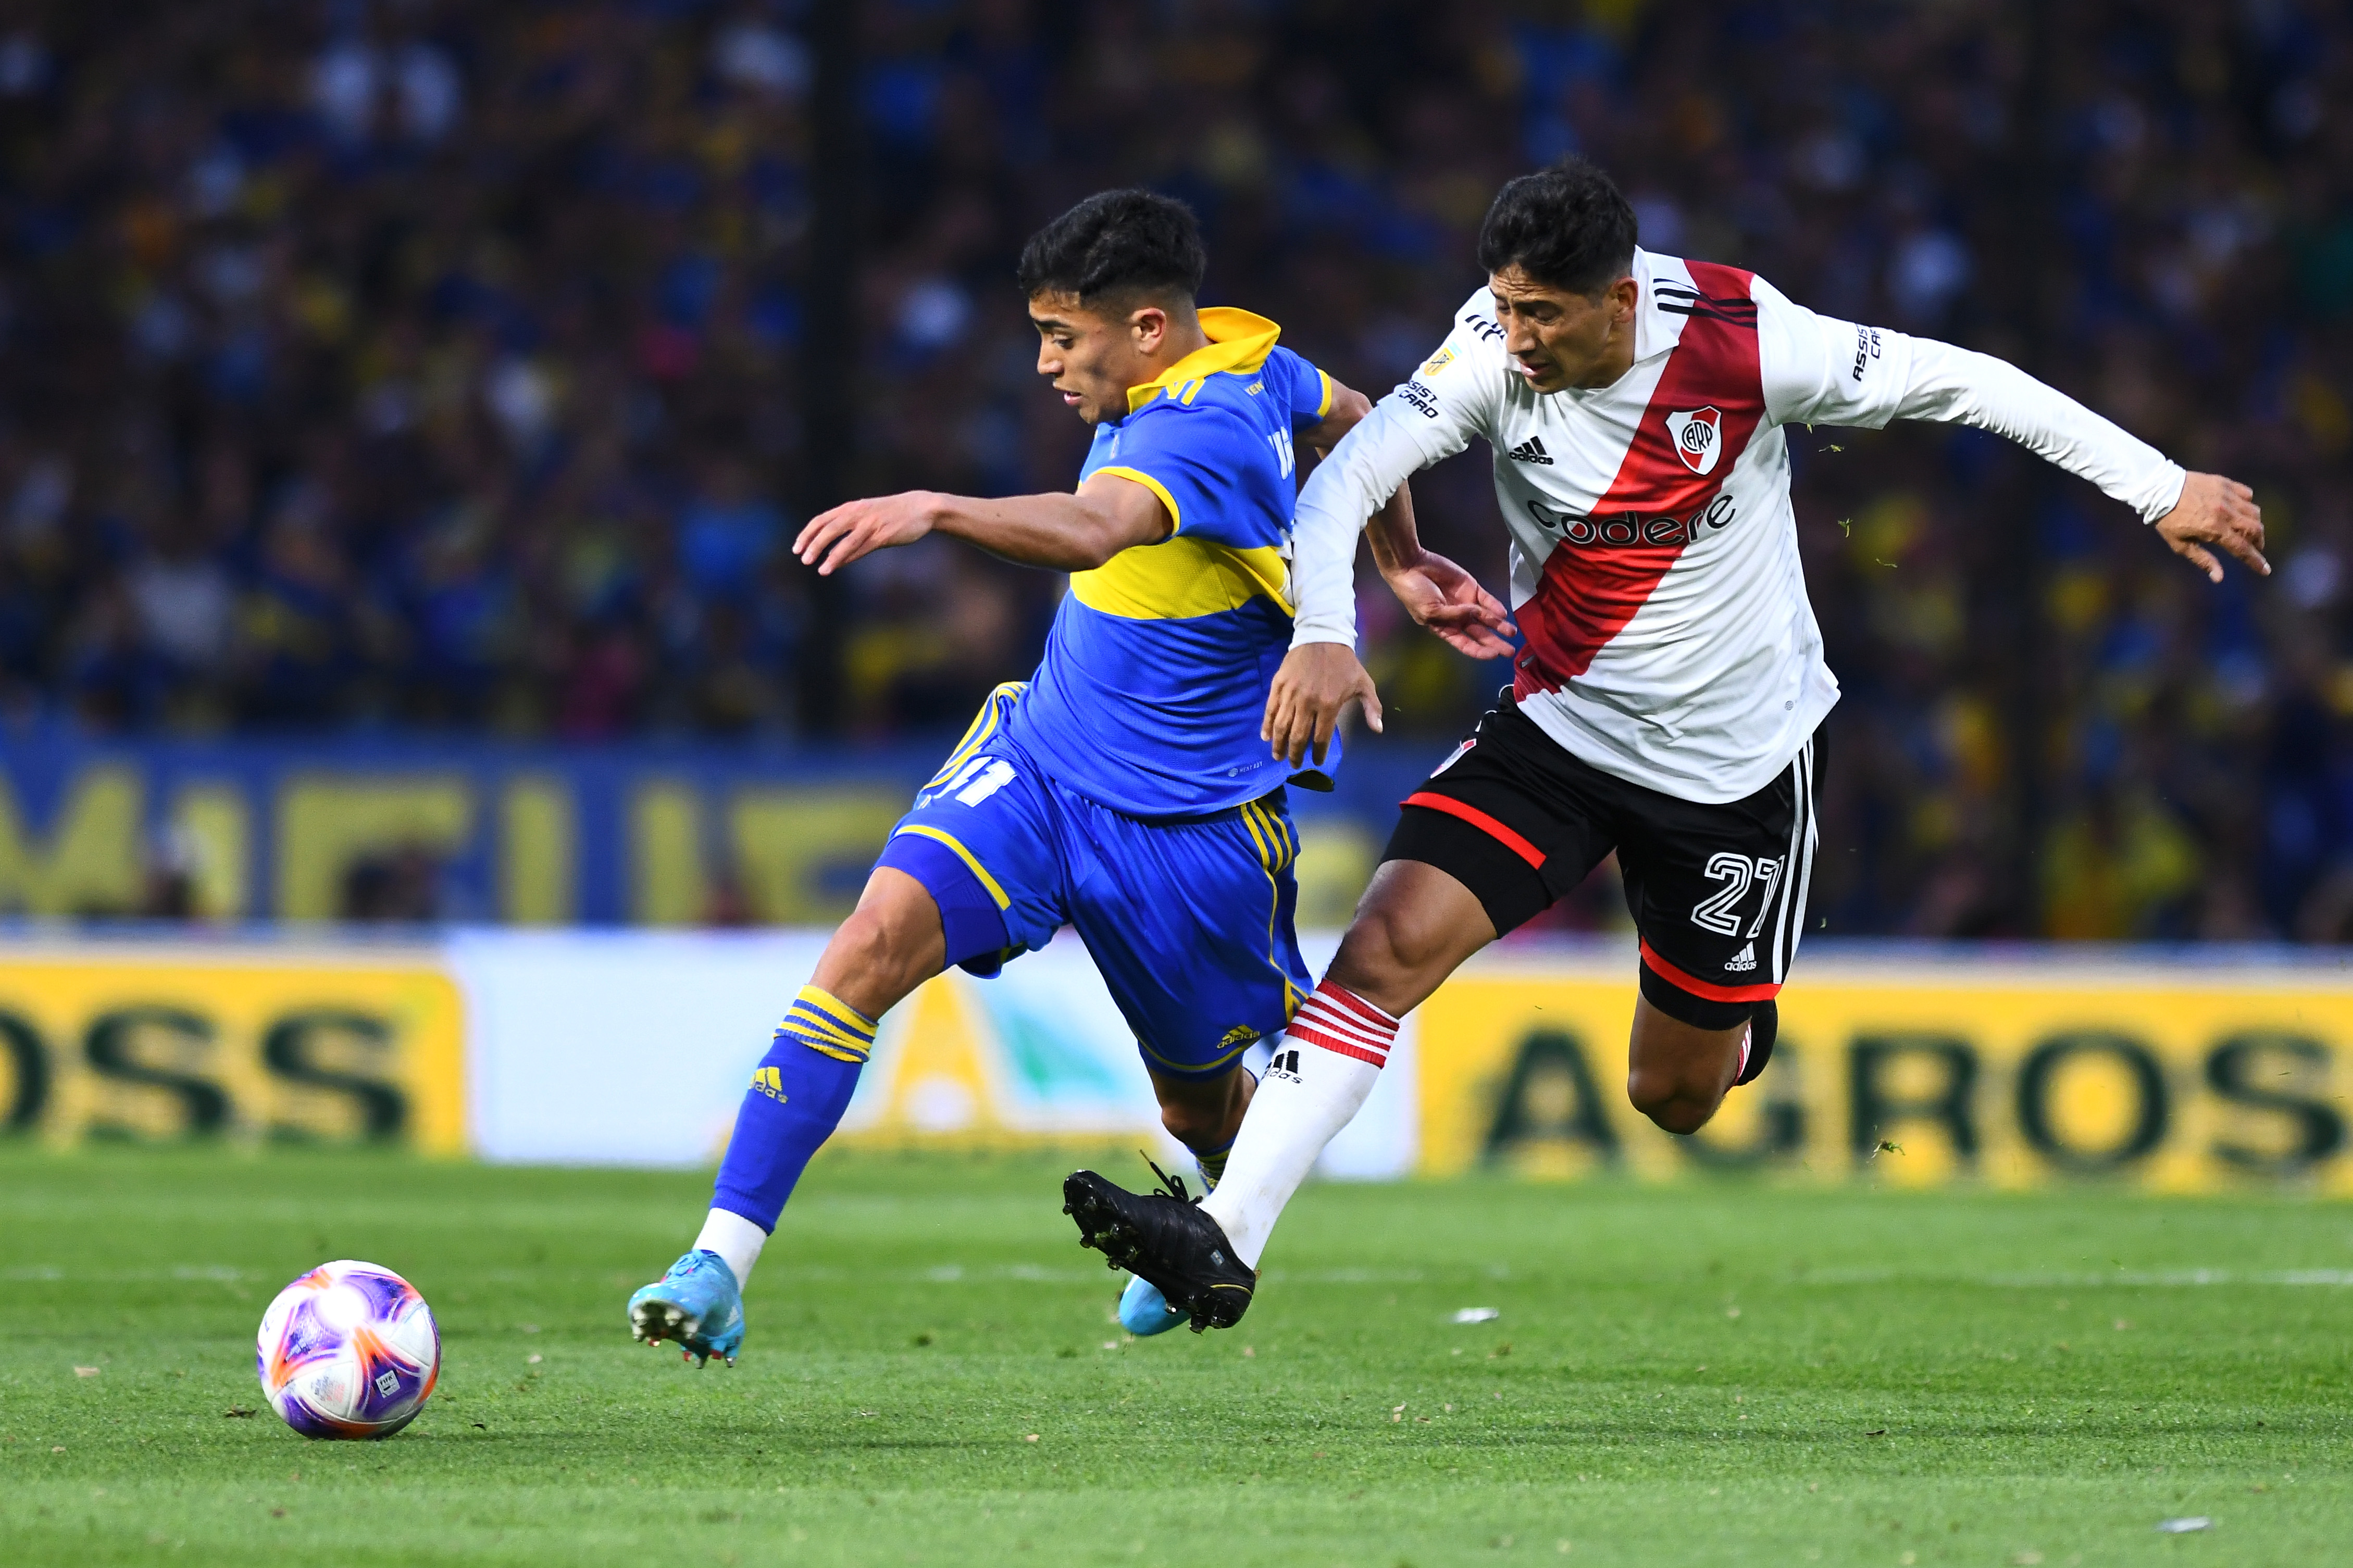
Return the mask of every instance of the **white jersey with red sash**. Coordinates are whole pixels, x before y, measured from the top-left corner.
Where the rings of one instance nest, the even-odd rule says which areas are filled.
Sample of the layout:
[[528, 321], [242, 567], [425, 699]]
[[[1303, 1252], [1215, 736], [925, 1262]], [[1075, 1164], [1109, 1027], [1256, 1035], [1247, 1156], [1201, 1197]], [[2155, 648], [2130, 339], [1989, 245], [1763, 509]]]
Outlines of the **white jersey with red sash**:
[[2179, 498], [2183, 471], [2116, 426], [2002, 362], [1927, 340], [1818, 316], [1740, 268], [1636, 251], [1631, 273], [1640, 289], [1632, 366], [1609, 387], [1536, 394], [1504, 352], [1491, 293], [1482, 288], [1461, 307], [1447, 342], [1343, 441], [1302, 492], [1295, 534], [1298, 642], [1354, 639], [1349, 567], [1356, 531], [1409, 475], [1482, 437], [1493, 447], [1495, 489], [1510, 535], [1511, 601], [1525, 641], [1514, 671], [1518, 706], [1554, 740], [1580, 760], [1619, 777], [1690, 801], [1719, 804], [1749, 796], [1788, 765], [1839, 696], [1805, 588], [1790, 500], [1785, 424], [1880, 426], [1894, 416], [1938, 419], [1990, 427], [2084, 476], [2155, 521]]

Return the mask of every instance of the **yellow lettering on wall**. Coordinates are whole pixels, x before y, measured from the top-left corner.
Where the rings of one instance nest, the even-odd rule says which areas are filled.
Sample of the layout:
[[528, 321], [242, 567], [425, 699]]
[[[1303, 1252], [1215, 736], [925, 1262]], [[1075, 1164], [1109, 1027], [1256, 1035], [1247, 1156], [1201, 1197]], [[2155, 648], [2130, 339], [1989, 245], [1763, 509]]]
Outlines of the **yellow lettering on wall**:
[[5, 780], [0, 778], [0, 910], [40, 915], [127, 914], [137, 910], [142, 894], [143, 787], [138, 773], [121, 767], [100, 766], [85, 769], [61, 801], [44, 845], [26, 826]]
[[1797, 980], [1779, 996], [1779, 1044], [1764, 1076], [1727, 1096], [1722, 1114], [1695, 1138], [1669, 1136], [1635, 1111], [1626, 1098], [1633, 958], [1621, 951], [1536, 958], [1482, 954], [1415, 1012], [1421, 1168], [1444, 1174], [1484, 1165], [1560, 1174], [1609, 1164], [1646, 1177], [1733, 1166], [1918, 1187], [1958, 1179], [2017, 1188], [2059, 1180], [2097, 1180], [2162, 1191], [2210, 1191], [2244, 1182], [2289, 1181], [2333, 1194], [2353, 1194], [2353, 1135], [2341, 1087], [2353, 1050], [2353, 985], [2319, 968], [2274, 971], [2043, 964], [1896, 966], [1862, 960], [1800, 960]]
[[682, 782], [661, 781], [639, 787], [630, 805], [631, 912], [638, 924], [671, 926], [698, 924], [705, 918], [707, 900], [702, 847], [701, 802], [696, 790]]
[[[28, 946], [0, 948], [0, 1114], [24, 1112], [20, 1133], [61, 1145], [81, 1138], [384, 1141], [441, 1155], [463, 1152], [467, 1137], [464, 1000], [431, 951], [223, 947], [196, 952], [182, 944], [146, 942], [87, 949]], [[28, 1059], [42, 1081], [37, 1102], [23, 1106]]]
[[576, 831], [571, 792], [558, 778], [529, 775], [509, 781], [501, 795], [499, 874], [501, 914], [510, 923], [546, 925], [568, 923], [575, 916], [574, 871]]
[[244, 792], [232, 785], [194, 785], [182, 789], [174, 799], [171, 816], [174, 832], [185, 837], [195, 850], [194, 900], [196, 912], [208, 919], [236, 920], [249, 912], [251, 890], [251, 816]]
[[730, 804], [729, 826], [739, 880], [754, 917], [764, 923], [834, 923], [853, 909], [866, 873], [905, 807], [900, 795], [877, 789], [775, 789], [743, 792]]
[[463, 848], [474, 832], [473, 792], [463, 779], [445, 776], [401, 780], [357, 780], [312, 774], [291, 778], [280, 794], [278, 827], [277, 909], [281, 919], [330, 920], [341, 914], [344, 879], [353, 862], [369, 854], [415, 847], [443, 859]]

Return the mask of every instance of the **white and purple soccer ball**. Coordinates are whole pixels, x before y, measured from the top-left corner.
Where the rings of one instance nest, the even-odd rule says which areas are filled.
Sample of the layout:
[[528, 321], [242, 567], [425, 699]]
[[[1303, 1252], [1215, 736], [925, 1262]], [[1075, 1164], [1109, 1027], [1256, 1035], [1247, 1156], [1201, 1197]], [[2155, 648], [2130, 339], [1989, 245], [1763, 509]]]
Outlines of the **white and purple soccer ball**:
[[258, 1373], [269, 1405], [297, 1432], [318, 1438], [381, 1438], [397, 1432], [415, 1418], [434, 1388], [441, 1355], [438, 1326], [421, 1294], [399, 1275], [371, 1263], [344, 1259], [321, 1265], [289, 1284], [264, 1314], [258, 1336]]

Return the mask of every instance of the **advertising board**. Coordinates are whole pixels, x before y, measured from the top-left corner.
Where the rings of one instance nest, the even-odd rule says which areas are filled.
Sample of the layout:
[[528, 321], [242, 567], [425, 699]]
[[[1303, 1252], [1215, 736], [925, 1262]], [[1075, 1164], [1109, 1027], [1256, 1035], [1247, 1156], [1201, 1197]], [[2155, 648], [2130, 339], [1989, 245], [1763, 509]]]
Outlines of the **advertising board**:
[[117, 943], [25, 943], [0, 950], [0, 1127], [37, 1140], [393, 1142], [438, 1154], [466, 1150], [464, 1005], [437, 951], [198, 946], [134, 942]]
[[2342, 1194], [2353, 1190], [2346, 1138], [2353, 1042], [2353, 986], [2329, 965], [2180, 963], [2152, 955], [2010, 955], [1999, 961], [1915, 953], [1869, 957], [1850, 952], [1807, 962], [1780, 1001], [1780, 1038], [1767, 1073], [1730, 1095], [1715, 1122], [1690, 1139], [1662, 1133], [1630, 1107], [1624, 1092], [1633, 992], [1630, 958], [1581, 953], [1488, 960], [1465, 971], [1419, 1010], [1420, 1170], [1434, 1174], [1485, 1167], [1555, 1176], [1609, 1167], [1643, 1175], [1746, 1169], [1831, 1178], [1862, 1173], [1902, 1184], [1973, 1178], [2003, 1187], [2091, 1177], [2189, 1192], [2250, 1181], [2288, 1182]]
[[[1371, 1100], [1325, 1156], [1324, 1173], [1368, 1178], [1486, 1171], [1543, 1178], [1612, 1171], [1645, 1179], [1746, 1171], [1796, 1179], [2021, 1184], [2090, 1180], [2187, 1192], [2259, 1183], [2338, 1194], [2353, 1193], [2348, 1086], [2353, 1076], [2353, 984], [2329, 964], [2264, 953], [2220, 956], [1841, 946], [1810, 956], [1781, 1000], [1781, 1036], [1770, 1069], [1693, 1138], [1670, 1137], [1633, 1111], [1624, 1094], [1634, 960], [1626, 943], [1601, 942], [1504, 948], [1476, 960], [1410, 1017]], [[508, 1162], [698, 1166], [715, 1161], [777, 1016], [815, 967], [826, 933], [470, 930], [405, 945], [24, 939], [0, 946], [0, 1131], [55, 1144], [86, 1140], [383, 1142]], [[1166, 1163], [1183, 1156], [1164, 1132], [1129, 1031], [1082, 948], [1069, 933], [987, 982], [951, 973], [888, 1014], [839, 1137], [844, 1147], [994, 1149], [1132, 1143]], [[1304, 943], [1320, 971], [1335, 944], [1329, 933]]]

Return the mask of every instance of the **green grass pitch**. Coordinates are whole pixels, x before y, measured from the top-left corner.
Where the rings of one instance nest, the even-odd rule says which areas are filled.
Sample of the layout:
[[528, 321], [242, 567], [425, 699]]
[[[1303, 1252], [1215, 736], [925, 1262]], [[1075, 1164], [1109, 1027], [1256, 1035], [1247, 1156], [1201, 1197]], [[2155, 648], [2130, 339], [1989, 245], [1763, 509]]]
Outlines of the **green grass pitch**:
[[[1076, 1248], [1056, 1197], [1062, 1163], [1035, 1159], [828, 1158], [813, 1170], [752, 1290], [746, 1359], [702, 1373], [628, 1342], [621, 1304], [691, 1233], [708, 1188], [694, 1175], [491, 1169], [368, 1155], [15, 1152], [0, 1154], [0, 1262], [11, 1325], [0, 1338], [0, 1555], [12, 1564], [336, 1563], [1208, 1565], [1461, 1563], [2303, 1564], [2345, 1560], [2353, 1515], [2347, 1401], [2353, 1210], [2295, 1199], [2157, 1200], [2091, 1190], [2042, 1195], [1483, 1182], [1309, 1189], [1293, 1210], [1258, 1305], [1235, 1331], [1124, 1343], [1108, 1315], [1118, 1279]], [[383, 1444], [308, 1443], [269, 1415], [253, 1381], [253, 1327], [276, 1288], [312, 1263], [348, 1255], [398, 1268], [427, 1293], [446, 1337], [441, 1389], [409, 1431]], [[2159, 1521], [2199, 1514], [2211, 1530], [2160, 1535]]]

